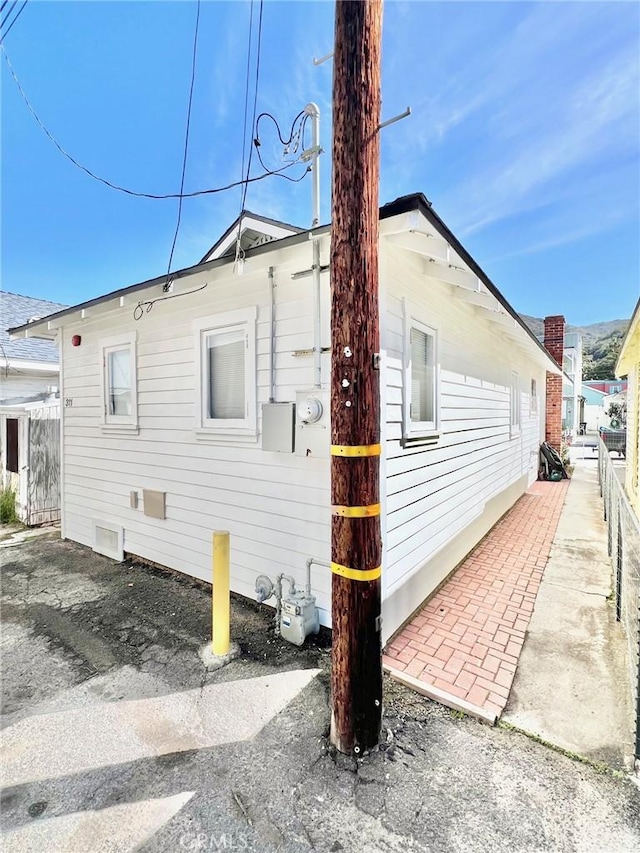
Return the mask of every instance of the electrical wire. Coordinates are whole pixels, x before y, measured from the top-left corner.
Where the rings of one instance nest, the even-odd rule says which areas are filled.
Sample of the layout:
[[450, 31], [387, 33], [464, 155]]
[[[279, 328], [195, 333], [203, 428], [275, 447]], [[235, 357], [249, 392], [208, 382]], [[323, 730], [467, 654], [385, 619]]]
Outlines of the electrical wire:
[[[309, 117], [303, 109], [294, 119], [292, 123], [288, 139], [284, 138], [277, 119], [270, 113], [264, 112], [259, 115], [256, 121], [256, 135], [254, 139], [254, 145], [260, 163], [265, 171], [269, 171], [260, 153], [261, 143], [259, 133], [259, 127], [260, 121], [264, 118], [269, 118], [275, 126], [280, 142], [284, 146], [286, 154], [297, 153], [301, 144], [304, 151], [304, 133]], [[292, 178], [286, 175], [280, 174], [278, 176], [295, 183], [300, 182], [310, 170], [308, 166], [304, 173], [298, 178]], [[288, 161], [289, 165], [294, 165], [301, 161], [297, 157], [296, 159]], [[296, 130], [296, 125], [300, 121], [297, 131]]]
[[305, 112], [303, 109], [294, 119], [292, 124], [289, 138], [285, 140], [282, 135], [278, 121], [271, 113], [265, 111], [258, 116], [255, 125], [257, 138], [259, 135], [259, 127], [260, 121], [264, 118], [268, 118], [272, 121], [276, 128], [281, 144], [286, 147], [292, 143], [295, 130], [295, 126], [299, 119], [303, 118], [305, 116]]
[[8, 18], [10, 17], [13, 10], [17, 4], [17, 0], [13, 0], [13, 1], [8, 11], [5, 16], [0, 22], [0, 31], [5, 24]]
[[[235, 260], [236, 264], [244, 260], [244, 253], [241, 246], [242, 215], [244, 211], [248, 187], [246, 182], [249, 178], [253, 151], [253, 145], [250, 144], [246, 172], [244, 170], [247, 135], [247, 120], [250, 74], [250, 64], [253, 22], [253, 0], [251, 0], [251, 8], [247, 56], [247, 61], [243, 131], [242, 177], [246, 178], [241, 193], [240, 211], [238, 218], [238, 231], [236, 243], [236, 255]], [[260, 58], [263, 12], [263, 0], [260, 0], [260, 7], [256, 55], [256, 65], [253, 110], [251, 126], [251, 136], [256, 122], [257, 102], [259, 81]]]
[[196, 68], [197, 47], [200, 13], [200, 0], [197, 0], [197, 8], [193, 43], [191, 76], [187, 111], [185, 135], [183, 158], [180, 188], [180, 194], [176, 226], [171, 247], [167, 269], [167, 279], [163, 289], [166, 293], [170, 286], [170, 272], [180, 227], [183, 203], [183, 196], [188, 152], [189, 134]]
[[[303, 180], [310, 171], [310, 166], [307, 166], [303, 174], [297, 178], [291, 178], [290, 176], [283, 174], [279, 171], [267, 173], [273, 175], [273, 176], [282, 178], [294, 183], [297, 183]], [[259, 147], [256, 147], [256, 152], [261, 166], [266, 170], [268, 169], [263, 160], [260, 153]], [[300, 161], [293, 161], [287, 165], [287, 167], [295, 165]]]
[[[250, 75], [250, 68], [253, 22], [253, 15], [254, 5], [253, 0], [251, 0], [250, 11], [246, 69], [245, 76], [245, 86], [244, 109], [242, 140], [241, 179], [244, 179], [245, 169], [246, 146], [247, 132], [247, 121], [249, 97]], [[240, 218], [243, 210], [243, 191], [241, 190], [240, 196], [241, 200], [240, 209]]]
[[136, 321], [142, 318], [145, 312], [148, 314], [156, 302], [166, 301], [166, 300], [190, 295], [203, 290], [208, 286], [208, 281], [200, 287], [189, 291], [159, 297], [153, 300], [139, 301], [134, 309], [133, 316]]
[[[25, 0], [15, 16], [6, 30], [2, 35], [0, 39], [0, 45], [4, 41], [15, 24], [22, 13], [27, 4], [28, 0]], [[0, 31], [1, 31], [4, 20], [0, 26]]]
[[[256, 65], [254, 95], [253, 108], [251, 127], [253, 137], [253, 129], [256, 125], [256, 118], [260, 68], [261, 44], [264, 0], [260, 0], [260, 4], [256, 58]], [[249, 154], [245, 182], [243, 189], [243, 199], [241, 209], [243, 211], [246, 200], [248, 189], [247, 181], [250, 174], [253, 150], [254, 146], [250, 144]]]
[[[60, 153], [75, 166], [94, 180], [114, 190], [134, 197], [158, 200], [185, 198], [190, 198], [224, 192], [244, 184], [245, 180], [235, 181], [219, 187], [183, 193], [172, 193], [156, 194], [137, 191], [114, 183], [98, 175], [85, 166], [68, 153], [50, 132], [34, 109], [22, 87], [16, 75], [4, 46], [0, 41], [0, 48], [16, 86], [30, 112], [39, 126]], [[279, 174], [290, 168], [292, 164], [288, 164], [279, 169], [269, 171], [264, 174], [247, 179], [246, 183], [254, 183], [271, 176]]]

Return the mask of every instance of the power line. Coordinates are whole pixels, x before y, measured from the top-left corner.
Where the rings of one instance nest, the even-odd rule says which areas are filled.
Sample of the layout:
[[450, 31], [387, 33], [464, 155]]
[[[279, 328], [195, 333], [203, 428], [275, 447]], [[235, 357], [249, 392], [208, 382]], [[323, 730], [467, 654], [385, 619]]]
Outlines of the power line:
[[[47, 128], [33, 107], [22, 87], [16, 75], [4, 46], [0, 41], [0, 48], [16, 86], [25, 103], [38, 125], [60, 153], [71, 163], [91, 178], [116, 191], [135, 197], [156, 200], [190, 198], [224, 192], [244, 184], [245, 180], [236, 181], [219, 187], [189, 192], [157, 194], [142, 192], [130, 189], [114, 183], [100, 176], [81, 163], [68, 153]], [[278, 175], [290, 168], [293, 164], [288, 164], [277, 170], [270, 170], [261, 175], [246, 179], [246, 183], [253, 183], [274, 175]]]
[[[22, 5], [6, 30], [0, 39], [0, 45], [4, 41], [15, 24], [22, 13], [27, 4], [28, 0], [24, 0]], [[0, 32], [2, 26], [0, 23]]]
[[180, 196], [178, 204], [178, 209], [177, 222], [170, 252], [167, 270], [167, 280], [164, 287], [164, 291], [168, 290], [170, 283], [169, 277], [175, 248], [179, 232], [181, 220], [183, 201], [183, 195], [187, 161], [191, 113], [193, 97], [196, 68], [197, 45], [200, 13], [200, 0], [197, 0], [197, 8], [193, 43], [191, 76], [188, 103], [182, 168], [180, 188]]
[[4, 18], [0, 21], [0, 30], [4, 25], [6, 21], [10, 16], [14, 8], [17, 4], [17, 0], [13, 0], [13, 1], [7, 13]]
[[[256, 125], [256, 118], [259, 81], [263, 10], [263, 0], [260, 0], [260, 6], [256, 54], [256, 64], [253, 105], [251, 128], [253, 139], [253, 130]], [[246, 199], [253, 152], [253, 146], [250, 142], [248, 159], [243, 187], [241, 194], [241, 201], [238, 222], [238, 232], [236, 246], [236, 264], [244, 255], [240, 242], [241, 238], [242, 214], [245, 208]], [[250, 66], [250, 60], [252, 37], [253, 4], [252, 0], [249, 33], [247, 72], [245, 92], [245, 104], [243, 128], [243, 154], [242, 167], [244, 171], [244, 159], [247, 137], [247, 118]]]
[[[253, 129], [256, 125], [257, 100], [258, 96], [261, 44], [262, 31], [263, 9], [264, 0], [260, 0], [260, 7], [258, 29], [257, 49], [256, 54], [256, 67], [255, 80], [254, 97], [252, 119], [251, 127], [253, 137]], [[243, 189], [243, 194], [242, 209], [244, 209], [248, 188], [246, 181], [249, 177], [250, 173], [253, 149], [253, 145], [250, 145], [249, 155], [247, 167], [245, 183]]]
[[[259, 133], [259, 127], [260, 121], [264, 118], [269, 118], [275, 126], [279, 139], [285, 150], [285, 154], [296, 154], [300, 146], [304, 149], [304, 132], [309, 117], [303, 109], [294, 119], [292, 123], [288, 139], [284, 138], [277, 119], [270, 112], [262, 112], [256, 120], [254, 144], [259, 161], [263, 168], [268, 172], [268, 168], [262, 158], [260, 151], [261, 143]], [[276, 175], [295, 183], [300, 182], [305, 176], [310, 169], [307, 167], [304, 174], [298, 178], [292, 178], [284, 174]], [[289, 161], [291, 166], [300, 161], [299, 158]], [[296, 124], [300, 121], [297, 131], [296, 130]]]
[[[5, 31], [4, 34], [0, 40], [0, 44], [4, 41], [14, 27], [15, 23], [23, 12], [24, 12], [24, 8], [27, 4], [27, 0], [24, 0], [24, 3], [20, 7], [17, 12], [15, 18], [11, 22]], [[0, 25], [0, 31], [2, 28]]]
[[[246, 143], [247, 137], [247, 120], [249, 96], [251, 48], [252, 44], [253, 20], [253, 11], [254, 7], [253, 0], [251, 0], [247, 52], [247, 59], [245, 77], [245, 87], [244, 110], [242, 140], [241, 180], [244, 178], [245, 170]], [[241, 191], [240, 217], [241, 217], [243, 208], [243, 192]], [[240, 235], [240, 230], [238, 234], [238, 240]]]

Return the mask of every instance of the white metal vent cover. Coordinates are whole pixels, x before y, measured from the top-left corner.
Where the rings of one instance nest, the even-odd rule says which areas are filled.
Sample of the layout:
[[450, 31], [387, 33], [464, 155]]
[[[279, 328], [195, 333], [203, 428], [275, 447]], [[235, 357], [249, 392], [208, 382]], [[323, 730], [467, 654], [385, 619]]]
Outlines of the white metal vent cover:
[[97, 553], [101, 554], [119, 562], [123, 561], [124, 555], [123, 546], [124, 530], [122, 526], [106, 521], [99, 519], [93, 519], [93, 550]]

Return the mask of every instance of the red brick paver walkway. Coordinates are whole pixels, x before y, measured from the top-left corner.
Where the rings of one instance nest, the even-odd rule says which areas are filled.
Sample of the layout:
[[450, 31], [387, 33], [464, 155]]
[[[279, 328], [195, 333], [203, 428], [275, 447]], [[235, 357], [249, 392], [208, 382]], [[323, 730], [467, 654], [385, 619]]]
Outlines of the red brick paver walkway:
[[569, 482], [565, 480], [558, 483], [537, 481], [493, 528], [444, 585], [417, 613], [392, 640], [385, 650], [384, 666], [391, 674], [444, 704], [471, 712], [491, 721], [500, 716], [506, 704], [546, 563], [549, 556]]

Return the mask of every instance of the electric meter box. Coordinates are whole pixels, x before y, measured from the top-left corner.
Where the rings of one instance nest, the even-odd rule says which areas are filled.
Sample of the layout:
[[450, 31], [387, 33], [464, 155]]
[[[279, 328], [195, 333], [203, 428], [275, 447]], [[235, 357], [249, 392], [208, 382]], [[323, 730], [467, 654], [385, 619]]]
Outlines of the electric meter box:
[[295, 453], [300, 456], [309, 457], [328, 458], [330, 446], [330, 402], [329, 393], [318, 389], [313, 389], [308, 391], [301, 391], [296, 393], [295, 438]]

